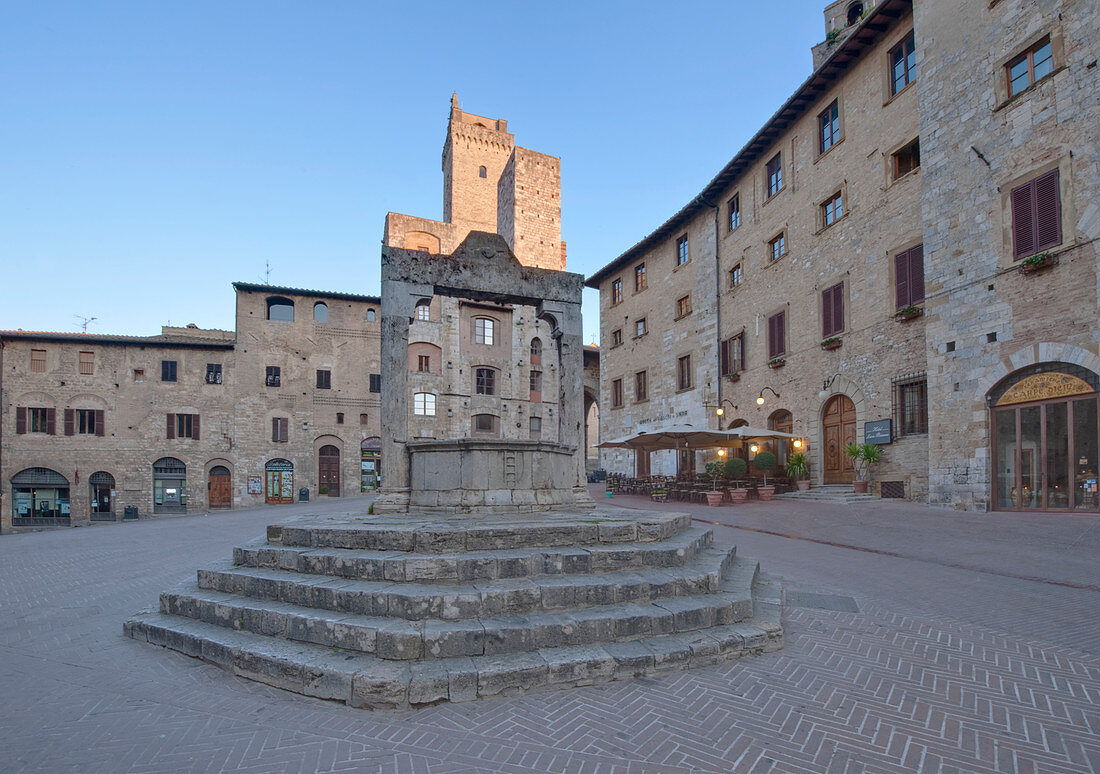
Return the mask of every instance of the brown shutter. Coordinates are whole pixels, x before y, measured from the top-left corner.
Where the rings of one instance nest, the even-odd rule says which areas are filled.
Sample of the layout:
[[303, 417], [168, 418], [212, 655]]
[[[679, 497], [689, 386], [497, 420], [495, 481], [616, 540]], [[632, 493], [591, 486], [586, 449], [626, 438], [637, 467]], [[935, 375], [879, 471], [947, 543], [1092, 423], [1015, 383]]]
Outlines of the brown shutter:
[[64, 411], [64, 434], [67, 436], [73, 436], [75, 433], [75, 410], [67, 407]]
[[279, 442], [279, 418], [272, 418], [272, 442]]
[[833, 321], [835, 326], [834, 331], [839, 334], [845, 328], [844, 315], [844, 284], [840, 282], [834, 289]]
[[20, 406], [16, 408], [16, 434], [25, 434], [27, 426], [27, 408]]
[[782, 312], [777, 315], [777, 355], [781, 355], [785, 354], [785, 312]]
[[288, 436], [289, 418], [282, 418], [280, 422], [280, 442], [288, 442]]
[[192, 416], [192, 439], [196, 440], [200, 440], [200, 415], [196, 414]]
[[830, 336], [834, 330], [834, 313], [833, 288], [828, 288], [822, 292], [821, 302], [822, 306], [822, 334], [823, 338]]
[[1060, 244], [1062, 240], [1061, 229], [1059, 179], [1059, 170], [1055, 169], [1034, 180], [1035, 196], [1035, 252], [1041, 251]]
[[744, 338], [743, 333], [737, 336], [739, 370], [744, 372], [745, 366], [745, 355]]
[[174, 439], [176, 429], [175, 414], [169, 413], [167, 416], [167, 439]]
[[720, 375], [726, 375], [731, 373], [730, 364], [730, 347], [731, 341], [727, 339], [721, 342], [720, 347]]
[[52, 435], [56, 434], [56, 408], [46, 408], [47, 428], [47, 434]]
[[909, 287], [909, 303], [913, 304], [924, 300], [924, 279], [923, 256], [923, 245], [918, 245], [908, 251]]
[[1034, 181], [1011, 190], [1010, 201], [1012, 218], [1013, 254], [1016, 260], [1029, 256], [1037, 252], [1035, 236], [1033, 195], [1034, 191]]
[[101, 437], [105, 436], [105, 410], [95, 410], [96, 436]]
[[896, 308], [901, 309], [910, 305], [909, 278], [910, 280], [910, 263], [909, 259], [910, 251], [907, 250], [895, 255], [895, 280]]

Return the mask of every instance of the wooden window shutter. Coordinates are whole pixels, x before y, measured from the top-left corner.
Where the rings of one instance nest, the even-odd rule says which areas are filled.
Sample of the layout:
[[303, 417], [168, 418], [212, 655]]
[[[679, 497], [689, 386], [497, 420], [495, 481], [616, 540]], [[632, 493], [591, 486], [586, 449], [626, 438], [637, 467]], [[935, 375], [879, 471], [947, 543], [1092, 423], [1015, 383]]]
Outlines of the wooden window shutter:
[[279, 442], [279, 418], [272, 418], [272, 442]]
[[738, 370], [743, 371], [745, 368], [745, 357], [744, 338], [743, 333], [736, 337], [738, 352]]
[[834, 294], [833, 288], [828, 288], [822, 292], [822, 334], [823, 338], [831, 335], [834, 331], [834, 302], [833, 298]]
[[288, 438], [289, 418], [282, 418], [280, 421], [280, 442], [288, 442]]
[[781, 355], [785, 354], [785, 312], [780, 312], [777, 316], [777, 341], [776, 345], [777, 349], [777, 355]]
[[1033, 198], [1034, 188], [1034, 181], [1012, 190], [1010, 200], [1012, 222], [1013, 252], [1014, 259], [1021, 259], [1037, 252], [1036, 247]]
[[196, 440], [200, 440], [200, 415], [196, 414], [192, 416], [192, 439]]
[[844, 285], [841, 283], [834, 287], [833, 294], [833, 312], [834, 332], [839, 333], [845, 328], [844, 313]]
[[918, 245], [908, 251], [908, 270], [909, 300], [907, 305], [916, 303], [924, 300], [924, 279], [923, 256], [923, 245]]
[[1059, 170], [1055, 169], [1034, 180], [1035, 196], [1034, 200], [1036, 253], [1062, 243], [1059, 180]]
[[170, 412], [167, 416], [167, 439], [175, 439], [176, 423], [176, 415]]
[[67, 436], [73, 436], [75, 433], [75, 410], [67, 407], [64, 411], [64, 434]]
[[52, 435], [56, 434], [56, 408], [46, 408], [47, 428], [47, 434]]
[[22, 406], [16, 407], [16, 434], [25, 434], [27, 426], [27, 408]]
[[105, 410], [95, 410], [95, 414], [96, 436], [101, 437], [105, 436]]
[[909, 279], [910, 277], [910, 263], [909, 259], [910, 251], [907, 250], [895, 255], [895, 276], [896, 308], [901, 309], [910, 305]]
[[777, 316], [771, 316], [768, 321], [768, 352], [769, 360], [777, 356], [776, 346], [777, 340]]
[[730, 350], [731, 340], [728, 339], [721, 342], [720, 349], [720, 375], [726, 375], [731, 373], [730, 362]]

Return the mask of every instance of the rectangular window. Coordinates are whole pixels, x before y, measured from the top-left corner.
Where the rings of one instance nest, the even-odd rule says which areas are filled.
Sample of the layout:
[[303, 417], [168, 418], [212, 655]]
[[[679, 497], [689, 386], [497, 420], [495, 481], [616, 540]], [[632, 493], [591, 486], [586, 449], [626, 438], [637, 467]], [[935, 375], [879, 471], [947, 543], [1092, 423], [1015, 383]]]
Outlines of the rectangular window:
[[289, 418], [281, 417], [276, 417], [272, 419], [272, 442], [277, 443], [287, 443], [289, 430]]
[[819, 153], [823, 153], [828, 150], [839, 141], [839, 110], [838, 101], [834, 100], [825, 111], [818, 115], [819, 125]]
[[612, 282], [611, 289], [611, 304], [616, 305], [622, 302], [623, 295], [622, 292], [622, 282], [621, 278], [617, 278]]
[[1057, 168], [1011, 190], [1010, 198], [1014, 260], [1019, 260], [1056, 246], [1062, 243], [1060, 195], [1060, 174]]
[[161, 365], [162, 367], [162, 382], [177, 382], [177, 361], [171, 360], [164, 360]]
[[475, 392], [479, 395], [495, 395], [495, 370], [491, 368], [476, 368], [475, 387]]
[[902, 309], [924, 301], [923, 245], [918, 245], [894, 255], [895, 267], [895, 293], [896, 309]]
[[40, 349], [32, 349], [30, 353], [30, 368], [31, 372], [46, 372], [46, 350]]
[[430, 372], [430, 355], [417, 355], [417, 371], [423, 373]]
[[781, 154], [777, 153], [772, 159], [767, 162], [766, 168], [768, 197], [773, 196], [781, 190], [783, 186], [781, 163]]
[[844, 331], [844, 283], [841, 282], [822, 291], [822, 335], [825, 339], [836, 335]]
[[620, 346], [623, 342], [622, 333], [622, 329], [614, 329], [611, 334], [611, 346], [614, 347]]
[[691, 356], [688, 355], [678, 358], [677, 365], [677, 380], [678, 390], [684, 390], [692, 388], [692, 377]]
[[691, 313], [691, 309], [690, 296], [685, 296], [677, 299], [676, 314], [677, 319], [684, 317]]
[[495, 321], [490, 318], [475, 318], [475, 343], [490, 346], [494, 344]]
[[196, 414], [167, 414], [167, 436], [169, 439], [176, 438], [186, 438], [198, 440], [200, 436], [200, 417]]
[[75, 425], [74, 429], [77, 434], [88, 435], [103, 435], [96, 420], [102, 415], [102, 411], [90, 409], [75, 409]]
[[646, 289], [647, 285], [646, 271], [646, 267], [645, 263], [640, 263], [634, 269], [635, 292], [639, 292]]
[[369, 374], [369, 392], [374, 393], [381, 393], [381, 374]]
[[927, 386], [925, 375], [921, 374], [916, 376], [895, 380], [893, 384], [894, 390], [894, 407], [896, 435], [900, 437], [909, 435], [924, 434], [928, 432]]
[[206, 367], [205, 383], [210, 384], [222, 384], [222, 365], [217, 363], [208, 363]]
[[640, 371], [635, 373], [634, 383], [635, 401], [640, 402], [648, 400], [647, 371]]
[[474, 432], [479, 433], [497, 433], [497, 417], [490, 414], [478, 414], [473, 417]]
[[89, 351], [80, 351], [78, 354], [78, 372], [82, 375], [94, 375], [94, 353]]
[[738, 262], [729, 272], [729, 288], [735, 288], [741, 285], [743, 281], [743, 273], [742, 264]]
[[339, 424], [344, 424], [344, 413], [342, 412], [337, 412], [336, 417], [336, 423]]
[[414, 403], [413, 414], [419, 416], [436, 416], [436, 395], [431, 393], [414, 393]]
[[770, 262], [774, 262], [786, 254], [785, 233], [781, 233], [768, 242], [768, 254]]
[[896, 152], [892, 155], [892, 165], [893, 179], [896, 180], [914, 171], [920, 167], [920, 154], [919, 137]]
[[369, 415], [366, 413], [361, 413], [359, 416], [359, 421], [361, 426], [367, 426], [369, 419]]
[[740, 373], [744, 368], [743, 332], [722, 341], [720, 352], [720, 375], [725, 376]]
[[421, 321], [430, 321], [430, 306], [427, 304], [417, 304], [416, 309], [416, 320]]
[[641, 318], [636, 321], [636, 337], [640, 337], [646, 335], [647, 331], [647, 322], [646, 318]]
[[533, 370], [530, 373], [530, 393], [541, 393], [542, 387], [542, 377], [543, 375], [541, 371]]
[[133, 382], [143, 382], [145, 377], [144, 369], [133, 369]]
[[275, 366], [266, 366], [265, 385], [269, 387], [277, 387], [281, 386], [281, 367]]
[[1007, 73], [1009, 96], [1015, 96], [1054, 71], [1053, 52], [1049, 35], [1007, 65]]
[[316, 385], [317, 389], [331, 389], [331, 370], [319, 370], [316, 371]]
[[897, 94], [916, 78], [915, 48], [915, 36], [911, 33], [907, 38], [890, 52], [891, 72], [891, 94]]
[[[56, 416], [55, 409], [51, 408], [32, 407], [25, 409], [27, 418], [25, 421], [29, 428], [29, 432], [34, 433], [41, 433], [51, 435], [56, 434]], [[19, 424], [17, 411], [17, 433]]]
[[676, 252], [676, 262], [677, 266], [687, 263], [689, 259], [689, 245], [688, 238], [685, 234], [677, 240]]
[[741, 223], [741, 212], [739, 198], [739, 194], [735, 194], [728, 202], [728, 230], [732, 231], [739, 227]]
[[623, 406], [623, 380], [620, 378], [612, 381], [612, 408], [618, 408]]
[[834, 223], [843, 216], [842, 195], [838, 191], [833, 197], [821, 205], [821, 215], [823, 227], [828, 227]]
[[785, 345], [786, 330], [785, 323], [785, 311], [782, 311], [769, 317], [768, 324], [768, 352], [769, 360], [784, 356], [786, 352]]
[[541, 433], [542, 421], [541, 417], [535, 416], [529, 417], [529, 435], [530, 439], [537, 439], [541, 437]]

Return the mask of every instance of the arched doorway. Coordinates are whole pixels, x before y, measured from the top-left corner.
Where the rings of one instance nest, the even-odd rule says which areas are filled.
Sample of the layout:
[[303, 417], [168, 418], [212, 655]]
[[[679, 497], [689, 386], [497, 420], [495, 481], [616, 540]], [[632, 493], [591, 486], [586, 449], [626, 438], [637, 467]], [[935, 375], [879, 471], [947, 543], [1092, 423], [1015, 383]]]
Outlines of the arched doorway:
[[[768, 443], [776, 457], [778, 474], [784, 476], [791, 447], [791, 439], [776, 439]], [[768, 421], [768, 428], [780, 432], [793, 433], [793, 418], [790, 411], [780, 409], [770, 415]]]
[[112, 474], [102, 471], [94, 472], [89, 478], [90, 500], [90, 517], [92, 521], [115, 521], [114, 506], [114, 495], [115, 481]]
[[380, 484], [381, 472], [381, 440], [379, 436], [371, 436], [361, 441], [361, 491], [377, 488]]
[[294, 494], [293, 465], [290, 461], [283, 459], [272, 459], [265, 464], [265, 503], [271, 504], [292, 503]]
[[335, 445], [326, 445], [321, 447], [318, 453], [318, 472], [319, 494], [334, 497], [340, 496], [340, 450]]
[[842, 484], [851, 483], [854, 479], [854, 470], [851, 459], [844, 453], [845, 445], [856, 442], [856, 414], [853, 402], [845, 395], [834, 395], [825, 405], [822, 421], [823, 437], [823, 479], [825, 484]]
[[157, 460], [153, 465], [154, 503], [154, 513], [185, 513], [187, 505], [186, 480], [186, 467], [183, 462], [175, 458], [166, 457]]
[[992, 505], [995, 510], [1057, 510], [1100, 511], [1098, 492], [1098, 451], [1100, 444], [1098, 433], [1098, 376], [1090, 370], [1069, 363], [1042, 363], [1018, 371], [1002, 380], [986, 397], [991, 410]]
[[208, 504], [210, 509], [224, 509], [232, 507], [232, 496], [231, 473], [227, 467], [219, 465], [211, 468], [208, 478]]
[[63, 475], [47, 468], [27, 468], [14, 475], [11, 480], [13, 517], [12, 526], [62, 526], [70, 524], [70, 495], [69, 482]]

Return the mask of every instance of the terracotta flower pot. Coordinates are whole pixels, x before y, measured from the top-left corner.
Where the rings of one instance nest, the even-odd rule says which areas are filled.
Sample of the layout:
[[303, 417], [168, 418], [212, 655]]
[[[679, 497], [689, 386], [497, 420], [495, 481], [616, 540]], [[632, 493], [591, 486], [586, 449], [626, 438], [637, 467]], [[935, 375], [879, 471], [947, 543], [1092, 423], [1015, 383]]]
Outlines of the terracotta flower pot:
[[857, 480], [853, 482], [853, 484], [855, 493], [861, 493], [859, 494], [867, 493], [869, 481], [863, 481]]
[[748, 489], [738, 488], [736, 489], [729, 489], [728, 494], [732, 504], [740, 504], [746, 502], [748, 495]]
[[799, 491], [807, 491], [810, 487], [810, 481], [807, 479], [801, 479], [796, 481], [796, 484]]
[[758, 493], [761, 501], [768, 501], [772, 500], [775, 490], [775, 486], [768, 485], [770, 486], [762, 486], [757, 488]]
[[708, 506], [721, 506], [724, 495], [723, 491], [707, 491], [706, 495]]

